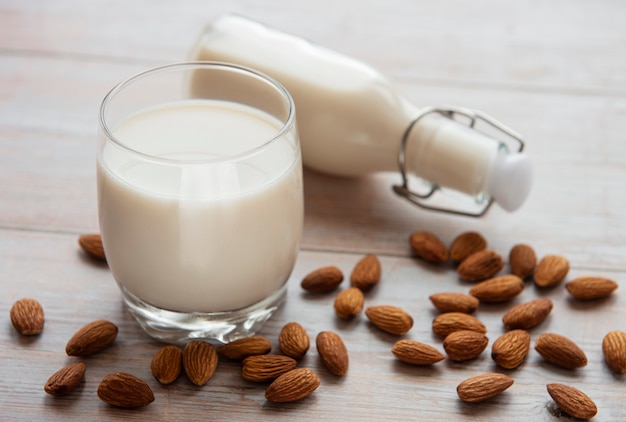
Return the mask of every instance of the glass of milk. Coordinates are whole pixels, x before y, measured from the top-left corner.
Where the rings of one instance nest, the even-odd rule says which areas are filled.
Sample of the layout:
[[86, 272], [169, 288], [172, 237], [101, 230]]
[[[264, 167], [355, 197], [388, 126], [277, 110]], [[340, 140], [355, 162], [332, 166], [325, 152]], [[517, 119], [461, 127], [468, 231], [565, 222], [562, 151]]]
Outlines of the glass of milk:
[[114, 87], [103, 100], [100, 110], [97, 162], [99, 224], [108, 264], [130, 311], [148, 334], [162, 341], [180, 343], [193, 338], [213, 339], [225, 342], [254, 334], [282, 303], [299, 248], [303, 219], [302, 163], [293, 102], [288, 92], [275, 80], [248, 68], [217, 62], [186, 62], [155, 68], [131, 77]]

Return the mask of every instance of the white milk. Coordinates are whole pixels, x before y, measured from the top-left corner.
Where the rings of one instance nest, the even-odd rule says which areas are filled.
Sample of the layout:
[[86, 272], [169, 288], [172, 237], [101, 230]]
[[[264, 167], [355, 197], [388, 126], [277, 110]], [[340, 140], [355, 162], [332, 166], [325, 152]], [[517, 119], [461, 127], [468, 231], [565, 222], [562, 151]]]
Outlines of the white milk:
[[[244, 106], [209, 100], [189, 100], [144, 110], [130, 117], [113, 130], [114, 136], [132, 149], [139, 150], [157, 157], [180, 160], [185, 163], [142, 159], [111, 143], [105, 143], [97, 169], [100, 225], [107, 257], [116, 280], [131, 293], [148, 304], [164, 309], [182, 312], [215, 312], [241, 309], [268, 297], [285, 283], [293, 267], [298, 250], [303, 216], [302, 179], [298, 142], [294, 139], [261, 145], [274, 137], [283, 125], [271, 116]], [[224, 160], [209, 165], [198, 161], [235, 156], [257, 146], [257, 151], [239, 162]]]
[[[213, 22], [198, 40], [191, 53], [191, 60], [223, 61], [251, 67], [269, 75], [285, 86], [292, 96], [298, 110], [298, 124], [304, 164], [319, 171], [337, 175], [352, 176], [381, 171], [397, 171], [401, 140], [412, 121], [421, 111], [398, 93], [389, 81], [378, 72], [364, 63], [307, 41], [235, 15], [225, 15]], [[511, 210], [521, 205], [530, 187], [530, 164], [523, 154], [512, 154], [520, 157], [504, 157], [507, 153], [497, 141], [450, 119], [431, 113], [423, 116], [411, 131], [407, 142], [406, 165], [409, 171], [431, 183], [463, 192], [470, 195], [493, 197], [505, 208]]]

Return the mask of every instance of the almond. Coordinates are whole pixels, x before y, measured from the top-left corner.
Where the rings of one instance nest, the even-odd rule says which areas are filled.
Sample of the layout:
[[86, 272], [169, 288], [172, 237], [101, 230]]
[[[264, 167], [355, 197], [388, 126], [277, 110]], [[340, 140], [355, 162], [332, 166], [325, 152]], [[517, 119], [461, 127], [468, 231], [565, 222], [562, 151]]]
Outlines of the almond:
[[517, 244], [510, 250], [509, 257], [509, 261], [512, 273], [524, 280], [524, 279], [528, 278], [534, 274], [537, 261], [536, 253], [532, 247], [526, 244]]
[[492, 250], [485, 249], [474, 253], [467, 257], [457, 268], [457, 273], [462, 279], [475, 282], [478, 281], [482, 281], [492, 277], [502, 269], [504, 265], [502, 258], [499, 254]]
[[296, 401], [308, 396], [316, 390], [320, 384], [320, 379], [312, 370], [305, 368], [297, 368], [283, 374], [273, 381], [268, 387], [265, 392], [265, 398], [271, 402], [291, 402]]
[[494, 303], [509, 301], [513, 299], [523, 291], [525, 286], [521, 278], [514, 275], [505, 275], [486, 280], [477, 284], [471, 288], [469, 293], [483, 302]]
[[409, 239], [409, 243], [412, 250], [417, 256], [433, 263], [442, 263], [448, 260], [449, 256], [449, 251], [442, 241], [435, 234], [425, 231], [418, 231], [411, 234]]
[[168, 345], [161, 348], [153, 357], [151, 364], [151, 371], [153, 376], [162, 384], [166, 385], [175, 381], [181, 373], [183, 365], [183, 351], [178, 347], [174, 345]]
[[502, 320], [505, 327], [509, 329], [529, 329], [541, 324], [550, 313], [553, 308], [553, 303], [550, 299], [544, 298], [539, 298], [526, 303], [519, 304], [510, 309], [503, 317]]
[[465, 361], [473, 359], [479, 356], [484, 351], [488, 344], [488, 338], [482, 333], [469, 330], [459, 330], [451, 333], [444, 338], [443, 346], [449, 358], [454, 361]]
[[24, 298], [15, 302], [10, 309], [10, 319], [13, 326], [18, 333], [22, 335], [35, 335], [39, 334], [43, 331], [45, 319], [43, 309], [41, 305], [37, 300], [30, 298]]
[[355, 317], [363, 310], [364, 304], [364, 296], [360, 288], [352, 287], [340, 292], [335, 299], [334, 306], [335, 312], [337, 316], [343, 319], [350, 319]]
[[250, 337], [242, 338], [220, 346], [217, 349], [218, 354], [221, 356], [232, 360], [241, 361], [249, 356], [266, 354], [270, 352], [272, 347], [271, 343], [267, 338], [260, 336], [252, 336]]
[[349, 358], [347, 349], [343, 341], [339, 335], [333, 332], [327, 331], [323, 331], [318, 334], [316, 338], [316, 345], [318, 353], [325, 367], [333, 374], [341, 376], [346, 374], [349, 366]]
[[112, 322], [105, 320], [96, 320], [80, 328], [66, 344], [66, 354], [69, 356], [76, 356], [83, 357], [91, 355], [101, 351], [113, 343], [117, 336], [118, 332], [118, 327]]
[[587, 365], [587, 358], [584, 352], [571, 340], [563, 336], [552, 333], [543, 333], [536, 339], [535, 346], [536, 351], [547, 361], [553, 364], [566, 369], [574, 369], [583, 367]]
[[591, 300], [603, 298], [610, 296], [618, 287], [618, 284], [614, 281], [610, 279], [598, 277], [579, 277], [565, 284], [565, 286], [571, 296], [577, 299], [584, 300]]
[[98, 397], [104, 402], [110, 405], [122, 408], [130, 409], [143, 407], [154, 401], [154, 396], [152, 391], [148, 385], [140, 379], [130, 374], [121, 372], [117, 372], [108, 375], [103, 378], [98, 387], [97, 392]]
[[569, 261], [561, 255], [546, 255], [539, 263], [535, 271], [534, 278], [535, 284], [540, 287], [552, 287], [560, 283], [566, 276], [569, 271]]
[[469, 378], [460, 383], [457, 387], [457, 393], [460, 399], [466, 402], [473, 403], [478, 403], [495, 396], [501, 393], [510, 387], [514, 382], [513, 378], [503, 374], [495, 373], [488, 373]]
[[458, 312], [452, 312], [439, 315], [433, 320], [432, 329], [435, 334], [443, 338], [447, 337], [452, 332], [463, 330], [469, 330], [478, 332], [484, 334], [488, 331], [485, 326], [479, 319], [467, 314]]
[[44, 391], [49, 394], [55, 396], [60, 396], [67, 395], [77, 387], [83, 379], [86, 367], [83, 362], [75, 362], [64, 367], [53, 374], [47, 381], [44, 387]]
[[279, 345], [282, 353], [297, 360], [301, 359], [307, 352], [310, 346], [310, 339], [305, 329], [299, 324], [295, 322], [289, 322], [281, 330], [279, 336]]
[[102, 261], [106, 262], [106, 259], [104, 251], [103, 245], [100, 234], [84, 234], [79, 236], [78, 241], [79, 245], [86, 254], [92, 258]]
[[351, 274], [351, 286], [361, 289], [363, 291], [367, 291], [371, 289], [380, 282], [382, 270], [379, 259], [374, 255], [367, 255], [357, 262]]
[[432, 346], [413, 340], [403, 339], [397, 341], [392, 348], [392, 352], [396, 358], [405, 363], [416, 365], [432, 365], [444, 359], [444, 355]]
[[305, 290], [312, 293], [326, 293], [335, 290], [340, 285], [344, 278], [342, 271], [335, 266], [327, 266], [315, 270], [305, 276], [301, 283], [301, 287]]
[[367, 318], [378, 328], [391, 334], [402, 335], [408, 332], [413, 327], [413, 318], [405, 311], [399, 307], [383, 305], [370, 307], [365, 311]]
[[456, 262], [461, 262], [470, 255], [476, 252], [486, 249], [487, 245], [486, 239], [478, 232], [469, 231], [461, 234], [454, 239], [450, 247], [450, 258]]
[[296, 368], [297, 364], [296, 360], [290, 357], [281, 355], [257, 355], [248, 357], [243, 360], [241, 373], [243, 378], [249, 381], [256, 382], [266, 382], [274, 380], [280, 375]]
[[456, 312], [471, 313], [475, 312], [478, 307], [479, 303], [478, 299], [476, 297], [464, 294], [451, 292], [432, 294], [429, 298], [437, 310], [441, 312]]
[[202, 386], [212, 378], [216, 370], [218, 363], [218, 356], [215, 347], [211, 344], [207, 342], [199, 340], [193, 340], [185, 345], [183, 352], [183, 366], [188, 379], [194, 384], [198, 386]]
[[620, 331], [611, 331], [603, 339], [602, 347], [605, 360], [609, 367], [614, 371], [620, 374], [626, 372], [626, 332]]
[[548, 392], [557, 405], [566, 413], [575, 418], [584, 419], [589, 419], [594, 417], [597, 413], [597, 407], [593, 400], [588, 397], [585, 393], [573, 387], [562, 384], [553, 383], [547, 385]]
[[513, 369], [518, 367], [524, 360], [528, 354], [530, 347], [531, 338], [528, 332], [520, 329], [516, 329], [505, 333], [502, 335], [493, 343], [491, 355], [493, 360], [500, 366], [507, 369]]

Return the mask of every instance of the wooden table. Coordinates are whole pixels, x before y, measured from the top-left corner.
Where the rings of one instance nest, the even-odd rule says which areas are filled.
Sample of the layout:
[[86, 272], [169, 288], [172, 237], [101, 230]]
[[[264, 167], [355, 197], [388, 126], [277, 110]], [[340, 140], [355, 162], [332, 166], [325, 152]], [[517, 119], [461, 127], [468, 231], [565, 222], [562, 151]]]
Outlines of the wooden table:
[[[559, 415], [546, 391], [546, 383], [559, 382], [578, 387], [596, 401], [599, 411], [595, 421], [625, 421], [624, 376], [612, 373], [604, 363], [600, 342], [610, 330], [626, 330], [626, 294], [623, 287], [606, 300], [587, 302], [572, 301], [562, 284], [551, 290], [536, 290], [531, 281], [513, 303], [480, 307], [476, 314], [488, 327], [489, 346], [478, 359], [463, 363], [444, 361], [432, 367], [414, 367], [398, 362], [389, 350], [398, 337], [386, 334], [369, 324], [364, 315], [348, 323], [335, 318], [332, 307], [334, 294], [312, 298], [298, 286], [305, 274], [321, 266], [338, 265], [347, 277], [364, 253], [378, 254], [384, 268], [381, 284], [366, 296], [366, 306], [389, 304], [404, 307], [416, 320], [413, 329], [403, 337], [429, 343], [443, 351], [441, 340], [432, 333], [431, 323], [436, 313], [427, 296], [442, 291], [466, 292], [471, 285], [460, 281], [452, 265], [435, 267], [411, 255], [407, 240], [411, 231], [430, 230], [448, 244], [463, 231], [477, 230], [487, 238], [489, 246], [506, 257], [514, 243], [532, 244], [539, 257], [560, 253], [572, 263], [567, 279], [585, 275], [605, 276], [625, 284], [626, 262], [626, 3], [619, 1], [445, 1], [434, 2], [353, 0], [308, 2], [232, 0], [166, 2], [114, 0], [104, 1], [57, 0], [52, 2], [1, 0], [0, 5], [0, 311], [0, 420], [5, 420], [317, 420], [557, 420]], [[406, 96], [418, 105], [453, 104], [479, 109], [496, 116], [523, 134], [535, 162], [536, 184], [524, 208], [511, 215], [495, 207], [482, 220], [421, 211], [393, 195], [391, 185], [399, 180], [398, 174], [378, 174], [358, 179], [338, 179], [305, 171], [305, 222], [302, 249], [291, 278], [287, 303], [261, 330], [276, 346], [279, 329], [288, 321], [300, 321], [312, 338], [323, 329], [341, 334], [351, 355], [348, 376], [334, 377], [321, 365], [314, 346], [300, 365], [314, 369], [323, 381], [317, 392], [300, 402], [278, 405], [264, 401], [264, 386], [242, 380], [237, 362], [221, 362], [215, 377], [202, 388], [192, 386], [183, 375], [172, 386], [162, 386], [150, 375], [150, 359], [161, 345], [147, 337], [127, 313], [108, 268], [85, 257], [76, 244], [79, 233], [98, 232], [94, 157], [98, 103], [116, 82], [147, 67], [182, 60], [205, 25], [222, 12], [236, 12], [369, 62], [392, 79]], [[571, 338], [586, 352], [590, 364], [580, 370], [563, 370], [544, 362], [533, 347], [523, 366], [511, 372], [497, 368], [489, 355], [492, 342], [504, 331], [500, 316], [513, 305], [539, 297], [552, 298], [555, 310], [544, 323], [531, 331], [533, 340], [543, 332], [556, 332]], [[102, 317], [119, 324], [119, 337], [111, 348], [88, 359], [84, 383], [68, 397], [56, 398], [44, 394], [43, 386], [49, 376], [71, 360], [63, 351], [68, 338], [83, 324]], [[104, 375], [116, 371], [127, 371], [149, 382], [157, 399], [140, 411], [125, 411], [108, 406], [96, 397], [96, 387]], [[476, 406], [459, 401], [455, 387], [465, 378], [492, 370], [513, 376], [515, 384], [504, 394]], [[34, 337], [20, 337], [9, 323], [9, 308], [22, 296], [39, 299], [47, 315], [44, 333]]]

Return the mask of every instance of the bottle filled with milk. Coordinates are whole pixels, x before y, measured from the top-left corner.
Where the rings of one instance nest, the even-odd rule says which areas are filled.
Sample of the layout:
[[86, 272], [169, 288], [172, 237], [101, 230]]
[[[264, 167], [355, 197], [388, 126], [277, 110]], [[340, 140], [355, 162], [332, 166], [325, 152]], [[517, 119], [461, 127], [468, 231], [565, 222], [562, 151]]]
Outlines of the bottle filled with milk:
[[[508, 211], [514, 211], [522, 205], [529, 193], [532, 180], [532, 166], [527, 154], [521, 152], [524, 146], [521, 136], [484, 113], [457, 107], [417, 107], [400, 95], [389, 81], [377, 71], [362, 62], [240, 16], [224, 15], [215, 20], [198, 39], [191, 53], [191, 60], [229, 62], [256, 69], [279, 81], [291, 93], [298, 111], [298, 124], [304, 165], [317, 171], [340, 176], [354, 176], [383, 171], [399, 171], [402, 182], [392, 187], [394, 191], [421, 207], [460, 214], [478, 216], [484, 214], [493, 202]], [[191, 80], [190, 90], [202, 90], [202, 80]]]

